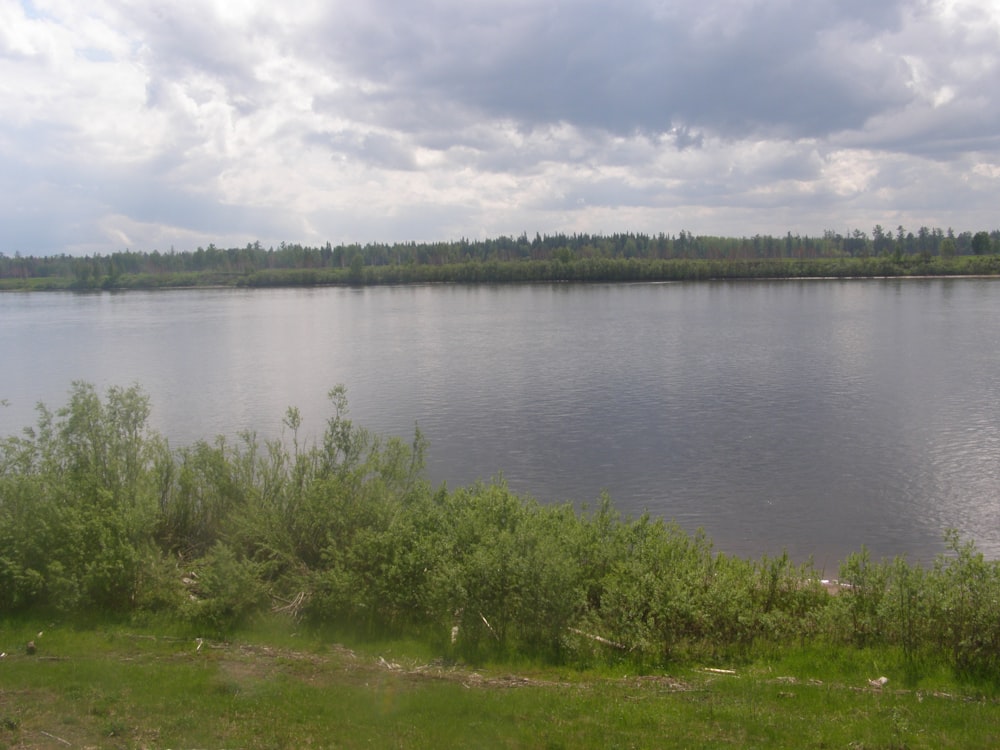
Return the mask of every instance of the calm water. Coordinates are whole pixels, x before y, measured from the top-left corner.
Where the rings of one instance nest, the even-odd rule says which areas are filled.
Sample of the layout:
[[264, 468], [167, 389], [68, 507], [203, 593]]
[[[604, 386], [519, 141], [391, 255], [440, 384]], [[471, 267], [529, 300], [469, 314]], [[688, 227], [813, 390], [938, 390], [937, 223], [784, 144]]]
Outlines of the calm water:
[[353, 420], [376, 431], [410, 437], [416, 422], [430, 441], [429, 478], [455, 487], [502, 472], [513, 489], [547, 502], [594, 503], [604, 488], [624, 513], [652, 512], [692, 529], [703, 526], [721, 550], [750, 556], [787, 550], [798, 559], [811, 555], [832, 574], [838, 561], [865, 543], [875, 554], [927, 559], [941, 549], [942, 530], [955, 526], [994, 558], [1000, 550], [1000, 280], [958, 279], [921, 281], [832, 281], [584, 286], [464, 287], [460, 286], [258, 291], [223, 290], [104, 294], [0, 294], [0, 400], [0, 435], [34, 423], [34, 404], [62, 405], [71, 381], [82, 378], [100, 387], [140, 383], [153, 399], [153, 425], [176, 445], [248, 429], [275, 437], [287, 405], [301, 408], [307, 433], [320, 434], [328, 411], [325, 394], [336, 383], [347, 385]]

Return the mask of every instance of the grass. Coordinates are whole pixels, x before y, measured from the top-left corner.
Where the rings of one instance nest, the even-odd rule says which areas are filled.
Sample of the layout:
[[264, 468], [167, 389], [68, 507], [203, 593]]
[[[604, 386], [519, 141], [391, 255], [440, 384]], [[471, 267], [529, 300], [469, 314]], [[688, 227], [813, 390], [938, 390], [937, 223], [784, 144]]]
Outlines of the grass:
[[[0, 748], [445, 748], [473, 746], [487, 748], [933, 748], [994, 747], [1000, 745], [1000, 700], [980, 686], [960, 685], [944, 673], [909, 688], [892, 664], [877, 665], [878, 654], [860, 651], [831, 654], [808, 648], [741, 666], [729, 673], [689, 666], [662, 674], [628, 675], [620, 668], [591, 673], [550, 667], [521, 667], [514, 676], [504, 666], [475, 669], [405, 656], [412, 647], [388, 643], [351, 650], [320, 637], [259, 630], [225, 643], [202, 641], [183, 633], [163, 634], [118, 626], [60, 627], [7, 622], [0, 629], [0, 731]], [[867, 680], [889, 672], [889, 682], [879, 690]], [[35, 637], [39, 652], [27, 656], [23, 644]]]

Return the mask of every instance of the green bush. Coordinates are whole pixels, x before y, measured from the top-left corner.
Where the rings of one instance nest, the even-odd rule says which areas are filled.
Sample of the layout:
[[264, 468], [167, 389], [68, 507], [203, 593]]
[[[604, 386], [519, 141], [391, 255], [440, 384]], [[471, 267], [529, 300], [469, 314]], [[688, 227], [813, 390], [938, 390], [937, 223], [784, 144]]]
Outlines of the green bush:
[[110, 388], [103, 403], [90, 384], [74, 383], [68, 405], [54, 414], [40, 406], [37, 427], [26, 429], [20, 437], [7, 437], [0, 445], [0, 535], [6, 555], [1, 569], [11, 586], [3, 597], [11, 608], [41, 605], [64, 611], [87, 609], [124, 612], [132, 608], [145, 549], [152, 544], [157, 510], [156, 462], [161, 458], [166, 444], [146, 429], [150, 404], [139, 388]]
[[221, 636], [246, 623], [251, 616], [259, 611], [266, 600], [265, 592], [253, 566], [248, 561], [239, 559], [229, 547], [220, 542], [195, 563], [189, 575], [191, 581], [189, 597], [182, 610], [183, 618], [205, 629], [213, 635]]
[[226, 634], [266, 608], [366, 636], [421, 637], [444, 655], [475, 661], [525, 657], [560, 663], [589, 664], [627, 660], [642, 669], [679, 661], [731, 661], [786, 644], [823, 641], [859, 649], [890, 649], [913, 670], [944, 661], [960, 674], [991, 678], [1000, 674], [1000, 566], [950, 531], [946, 551], [929, 567], [872, 559], [866, 549], [847, 557], [840, 569], [843, 590], [833, 597], [820, 587], [812, 565], [797, 565], [784, 555], [752, 561], [717, 554], [708, 537], [653, 518], [622, 519], [605, 495], [593, 511], [577, 512], [570, 505], [544, 506], [511, 492], [502, 478], [454, 490], [431, 488], [423, 474], [425, 442], [417, 430], [411, 443], [378, 437], [350, 422], [343, 387], [330, 391], [332, 414], [316, 444], [301, 444], [299, 411], [288, 409], [283, 439], [260, 442], [252, 431], [231, 442], [221, 438], [173, 451], [147, 427], [149, 403], [138, 387], [109, 389], [102, 400], [90, 385], [76, 383], [65, 407], [54, 413], [40, 406], [37, 425], [0, 441], [0, 615], [42, 609], [74, 614], [96, 611], [124, 614], [173, 613], [206, 633]]

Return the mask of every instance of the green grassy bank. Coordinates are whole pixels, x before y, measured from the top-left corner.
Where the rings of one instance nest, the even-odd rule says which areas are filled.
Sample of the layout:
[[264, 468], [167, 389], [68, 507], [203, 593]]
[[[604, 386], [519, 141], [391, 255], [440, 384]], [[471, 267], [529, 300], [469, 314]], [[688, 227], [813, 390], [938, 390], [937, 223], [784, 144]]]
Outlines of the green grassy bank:
[[[199, 639], [190, 630], [103, 624], [81, 628], [20, 618], [0, 625], [0, 748], [359, 748], [363, 747], [438, 748], [988, 748], [1000, 744], [1000, 703], [995, 692], [939, 672], [908, 683], [904, 662], [890, 651], [799, 647], [726, 669], [708, 670], [697, 662], [635, 674], [623, 666], [584, 670], [527, 664], [484, 664], [475, 668], [434, 659], [421, 646], [383, 641], [348, 648], [319, 633], [274, 626], [236, 633], [226, 641]], [[37, 652], [29, 657], [23, 649], [27, 639], [35, 640]], [[877, 688], [868, 681], [884, 675], [889, 681]]]

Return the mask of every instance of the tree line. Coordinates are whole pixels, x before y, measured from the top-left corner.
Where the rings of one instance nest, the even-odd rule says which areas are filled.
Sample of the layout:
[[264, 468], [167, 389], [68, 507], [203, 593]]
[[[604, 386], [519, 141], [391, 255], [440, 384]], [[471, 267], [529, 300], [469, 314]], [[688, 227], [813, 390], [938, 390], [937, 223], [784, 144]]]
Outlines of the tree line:
[[910, 565], [905, 559], [874, 561], [863, 549], [842, 562], [840, 594], [830, 595], [812, 564], [796, 564], [785, 555], [749, 560], [717, 553], [707, 537], [654, 517], [622, 518], [606, 495], [588, 510], [566, 505], [545, 506], [511, 492], [501, 478], [454, 489], [430, 486], [423, 472], [426, 443], [417, 429], [410, 441], [376, 435], [350, 421], [343, 387], [329, 392], [331, 412], [318, 439], [306, 440], [299, 410], [287, 409], [282, 438], [262, 442], [250, 431], [233, 440], [217, 437], [174, 449], [148, 426], [150, 402], [139, 387], [111, 388], [103, 396], [87, 383], [75, 383], [65, 406], [55, 411], [39, 405], [37, 424], [0, 440], [0, 616], [33, 613], [72, 618], [93, 612], [128, 618], [173, 617], [206, 634], [223, 635], [261, 613], [360, 635], [417, 638], [448, 659], [527, 658], [583, 666], [626, 661], [643, 668], [688, 661], [751, 658], [762, 651], [805, 642], [899, 654], [915, 673], [947, 666], [959, 673], [995, 679], [1000, 672], [1000, 563], [986, 560], [973, 544], [948, 533], [947, 550], [931, 566]]
[[283, 285], [397, 283], [433, 281], [609, 281], [639, 278], [666, 280], [757, 276], [850, 275], [886, 275], [981, 272], [977, 263], [962, 259], [984, 257], [1000, 252], [1000, 231], [959, 232], [921, 227], [914, 233], [899, 226], [894, 233], [876, 225], [871, 234], [858, 230], [843, 234], [830, 230], [817, 237], [788, 233], [783, 237], [759, 235], [739, 238], [695, 235], [683, 230], [677, 234], [618, 233], [609, 235], [569, 234], [502, 236], [491, 239], [425, 243], [373, 243], [315, 247], [283, 243], [265, 249], [258, 241], [239, 248], [198, 247], [195, 251], [142, 252], [127, 250], [81, 257], [67, 255], [29, 256], [0, 254], [0, 288], [135, 288], [208, 284]]

